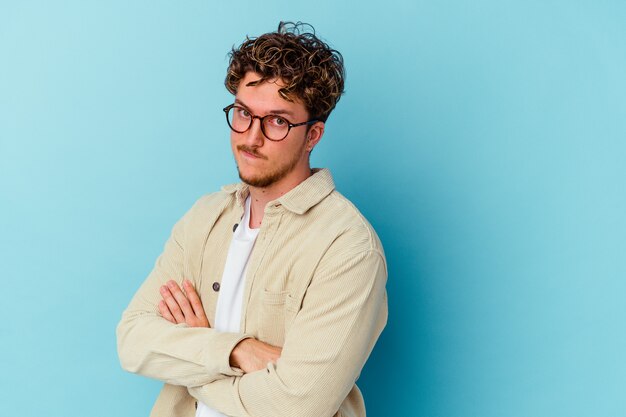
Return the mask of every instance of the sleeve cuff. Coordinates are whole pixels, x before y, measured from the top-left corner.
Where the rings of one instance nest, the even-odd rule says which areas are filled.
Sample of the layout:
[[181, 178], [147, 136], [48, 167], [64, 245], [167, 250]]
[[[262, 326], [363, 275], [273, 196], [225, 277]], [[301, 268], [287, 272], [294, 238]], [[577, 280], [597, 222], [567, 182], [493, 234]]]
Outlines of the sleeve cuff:
[[241, 376], [244, 374], [242, 370], [235, 367], [231, 367], [230, 362], [230, 357], [232, 350], [236, 347], [238, 343], [245, 339], [253, 337], [251, 335], [238, 333], [217, 332], [216, 335], [220, 342], [213, 345], [214, 349], [210, 350], [207, 349], [206, 353], [209, 357], [205, 361], [209, 368], [217, 367], [217, 371], [222, 374], [228, 376]]

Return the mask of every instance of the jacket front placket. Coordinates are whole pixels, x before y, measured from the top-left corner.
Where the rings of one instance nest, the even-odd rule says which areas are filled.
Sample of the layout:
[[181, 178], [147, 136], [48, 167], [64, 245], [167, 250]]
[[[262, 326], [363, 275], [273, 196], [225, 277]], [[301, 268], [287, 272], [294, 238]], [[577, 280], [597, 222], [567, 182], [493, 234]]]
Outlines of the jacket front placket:
[[216, 213], [215, 218], [208, 223], [208, 228], [205, 232], [205, 236], [202, 248], [202, 254], [199, 269], [198, 291], [201, 295], [202, 301], [209, 319], [213, 324], [216, 311], [218, 294], [222, 279], [229, 247], [231, 243], [233, 231], [233, 226], [240, 221], [243, 213], [243, 208], [236, 204], [234, 195], [224, 201]]

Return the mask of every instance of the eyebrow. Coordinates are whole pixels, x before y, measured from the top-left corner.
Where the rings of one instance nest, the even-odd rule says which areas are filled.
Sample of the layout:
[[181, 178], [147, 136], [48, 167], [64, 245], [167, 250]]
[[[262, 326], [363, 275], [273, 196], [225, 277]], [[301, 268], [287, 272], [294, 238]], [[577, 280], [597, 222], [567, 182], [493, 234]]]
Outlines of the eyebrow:
[[[271, 110], [267, 113], [270, 114], [279, 115], [284, 114], [289, 115], [293, 117], [294, 113], [288, 110], [282, 109], [277, 109], [275, 110]], [[244, 103], [239, 99], [235, 99], [235, 103], [238, 104], [242, 105], [244, 107], [249, 110], [251, 108]]]

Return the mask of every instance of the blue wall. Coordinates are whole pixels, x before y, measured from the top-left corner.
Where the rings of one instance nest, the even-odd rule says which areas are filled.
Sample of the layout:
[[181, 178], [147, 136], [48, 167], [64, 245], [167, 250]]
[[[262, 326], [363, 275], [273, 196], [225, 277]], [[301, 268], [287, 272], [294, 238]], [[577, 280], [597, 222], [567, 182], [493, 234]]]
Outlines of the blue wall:
[[340, 190], [358, 205], [378, 231], [388, 255], [390, 321], [360, 379], [370, 416], [479, 417], [626, 416], [626, 219], [626, 3], [617, 1], [390, 1], [380, 2], [289, 2], [141, 1], [1, 1], [0, 8], [0, 243], [3, 318], [0, 322], [2, 416], [146, 416], [161, 384], [121, 371], [116, 357], [114, 330], [122, 310], [149, 271], [174, 223], [199, 196], [237, 179], [221, 108], [232, 100], [222, 85], [229, 48], [245, 37], [274, 30], [279, 20], [305, 20], [344, 55], [348, 73], [346, 93], [328, 123], [325, 138], [313, 155], [314, 165], [330, 167]]

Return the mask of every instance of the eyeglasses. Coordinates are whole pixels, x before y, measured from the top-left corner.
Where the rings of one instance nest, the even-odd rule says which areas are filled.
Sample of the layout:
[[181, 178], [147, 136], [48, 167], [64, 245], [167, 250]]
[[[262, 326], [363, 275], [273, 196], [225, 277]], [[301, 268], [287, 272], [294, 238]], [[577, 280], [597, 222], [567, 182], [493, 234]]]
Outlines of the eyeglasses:
[[304, 125], [310, 125], [319, 121], [317, 120], [310, 120], [305, 122], [293, 124], [284, 117], [270, 114], [262, 117], [254, 115], [245, 108], [232, 104], [223, 109], [226, 115], [226, 119], [229, 126], [234, 132], [243, 133], [249, 130], [252, 125], [254, 119], [259, 119], [262, 132], [267, 139], [274, 141], [280, 141], [286, 138], [292, 128]]

